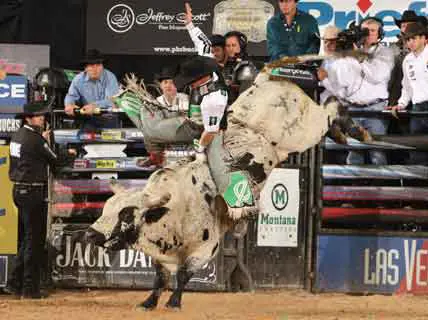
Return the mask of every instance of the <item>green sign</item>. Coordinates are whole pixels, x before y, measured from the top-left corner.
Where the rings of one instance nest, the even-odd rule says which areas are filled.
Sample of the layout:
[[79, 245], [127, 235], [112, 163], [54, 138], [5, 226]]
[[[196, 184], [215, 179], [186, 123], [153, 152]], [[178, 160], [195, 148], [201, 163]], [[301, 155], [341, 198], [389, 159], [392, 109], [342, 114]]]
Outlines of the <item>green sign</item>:
[[230, 207], [240, 208], [246, 206], [254, 206], [254, 201], [250, 185], [246, 176], [242, 171], [237, 171], [230, 174], [230, 182], [228, 187], [223, 195], [225, 200]]

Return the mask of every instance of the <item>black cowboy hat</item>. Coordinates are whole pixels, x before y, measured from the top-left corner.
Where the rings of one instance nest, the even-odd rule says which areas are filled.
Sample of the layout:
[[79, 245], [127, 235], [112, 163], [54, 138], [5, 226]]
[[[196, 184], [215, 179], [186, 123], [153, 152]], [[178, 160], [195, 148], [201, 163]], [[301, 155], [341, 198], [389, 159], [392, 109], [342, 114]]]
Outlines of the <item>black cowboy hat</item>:
[[28, 103], [23, 106], [23, 112], [16, 115], [16, 118], [20, 118], [31, 117], [35, 116], [44, 115], [50, 112], [50, 106], [44, 102], [31, 102], [33, 103]]
[[223, 35], [217, 34], [213, 34], [213, 35], [209, 37], [210, 42], [213, 47], [219, 46], [220, 47], [225, 47], [225, 37]]
[[407, 26], [405, 31], [403, 35], [404, 39], [408, 39], [419, 35], [427, 35], [427, 29], [423, 24], [418, 22], [418, 23], [411, 24]]
[[176, 72], [177, 71], [173, 68], [169, 67], [165, 67], [161, 69], [161, 72], [154, 75], [154, 79], [159, 82], [163, 81], [161, 80], [174, 79]]
[[213, 58], [211, 58], [200, 56], [195, 56], [185, 61], [179, 65], [178, 71], [174, 81], [178, 90], [181, 90], [187, 85], [198, 80], [207, 75], [209, 75], [218, 70], [217, 64]]
[[105, 60], [104, 56], [101, 54], [99, 50], [95, 49], [91, 49], [89, 50], [88, 50], [85, 56], [81, 61], [81, 62], [83, 65], [92, 64], [102, 64]]
[[395, 23], [400, 29], [402, 21], [403, 22], [422, 22], [421, 18], [425, 18], [421, 16], [419, 16], [412, 10], [407, 10], [403, 12], [401, 19], [398, 19], [394, 18]]

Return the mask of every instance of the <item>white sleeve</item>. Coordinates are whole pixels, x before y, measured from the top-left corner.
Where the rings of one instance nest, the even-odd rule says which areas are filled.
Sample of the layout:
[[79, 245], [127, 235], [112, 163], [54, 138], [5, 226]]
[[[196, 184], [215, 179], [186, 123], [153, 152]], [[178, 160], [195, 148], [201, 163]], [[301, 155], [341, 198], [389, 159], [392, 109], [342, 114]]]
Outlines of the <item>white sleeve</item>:
[[390, 78], [391, 72], [393, 68], [394, 64], [394, 58], [393, 51], [388, 48], [380, 47], [375, 53], [374, 58], [368, 59], [361, 63], [361, 67], [364, 77], [367, 81], [371, 83], [376, 84], [383, 82], [387, 82]]
[[[352, 87], [353, 83], [354, 83], [355, 75], [359, 76], [359, 71], [354, 68], [359, 68], [359, 64], [355, 59], [351, 58], [340, 58], [335, 60], [330, 63], [326, 69], [329, 76], [320, 83], [335, 96], [342, 99], [346, 99], [347, 97], [346, 93], [348, 89]], [[354, 75], [354, 77], [350, 77], [350, 73]]]
[[178, 93], [177, 95], [178, 99], [178, 111], [182, 112], [186, 112], [187, 113], [189, 109], [189, 96], [186, 94], [182, 93]]
[[211, 51], [211, 42], [208, 37], [204, 34], [200, 28], [193, 25], [193, 23], [188, 23], [186, 27], [198, 53], [198, 55], [203, 56], [209, 57], [213, 58], [214, 57]]
[[213, 133], [219, 130], [220, 123], [224, 114], [225, 110], [227, 106], [228, 96], [226, 90], [218, 90], [208, 94], [203, 97], [201, 104], [201, 110], [203, 123], [205, 131]]
[[409, 77], [406, 68], [407, 70], [406, 66], [407, 64], [405, 59], [402, 66], [403, 70], [403, 74], [402, 87], [401, 95], [398, 101], [398, 105], [405, 107], [408, 105], [411, 99], [412, 95], [412, 89], [410, 85]]

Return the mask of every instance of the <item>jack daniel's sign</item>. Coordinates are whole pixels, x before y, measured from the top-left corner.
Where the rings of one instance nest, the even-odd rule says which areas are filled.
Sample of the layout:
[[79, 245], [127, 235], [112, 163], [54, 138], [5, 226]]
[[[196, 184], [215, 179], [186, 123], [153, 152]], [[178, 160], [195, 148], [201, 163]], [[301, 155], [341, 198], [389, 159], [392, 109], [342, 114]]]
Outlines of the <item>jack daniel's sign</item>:
[[[59, 285], [64, 285], [68, 287], [94, 287], [151, 288], [153, 284], [155, 275], [155, 270], [151, 257], [146, 255], [142, 251], [128, 250], [123, 250], [112, 252], [108, 251], [104, 248], [95, 246], [93, 244], [81, 242], [85, 231], [88, 226], [76, 225], [57, 225], [53, 224], [50, 239], [50, 254], [51, 260], [52, 280]], [[204, 290], [215, 289], [217, 285], [217, 261], [213, 261], [207, 265], [191, 279], [187, 288], [199, 290]]]

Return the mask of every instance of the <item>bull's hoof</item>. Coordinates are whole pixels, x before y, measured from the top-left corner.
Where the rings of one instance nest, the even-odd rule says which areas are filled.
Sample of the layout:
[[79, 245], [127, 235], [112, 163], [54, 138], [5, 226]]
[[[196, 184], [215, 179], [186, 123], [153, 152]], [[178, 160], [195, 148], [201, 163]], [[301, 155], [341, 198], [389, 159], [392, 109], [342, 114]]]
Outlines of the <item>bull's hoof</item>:
[[157, 306], [158, 302], [158, 298], [152, 295], [150, 295], [145, 301], [137, 305], [138, 310], [139, 309], [143, 309], [145, 311], [149, 311], [154, 310]]
[[165, 306], [167, 308], [173, 310], [180, 310], [181, 308], [181, 299], [175, 295], [173, 294], [172, 294]]

